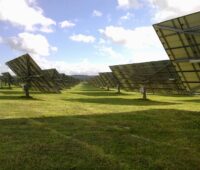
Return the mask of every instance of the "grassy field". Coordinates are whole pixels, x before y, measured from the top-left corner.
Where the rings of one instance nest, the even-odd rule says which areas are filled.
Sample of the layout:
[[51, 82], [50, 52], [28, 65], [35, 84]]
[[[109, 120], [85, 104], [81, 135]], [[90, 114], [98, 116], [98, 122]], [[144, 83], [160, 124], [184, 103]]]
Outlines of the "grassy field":
[[32, 93], [33, 99], [25, 100], [22, 96], [21, 89], [15, 88], [11, 90], [5, 89], [0, 89], [0, 170], [27, 170], [31, 169], [40, 170], [101, 170], [118, 170], [125, 169], [136, 170], [150, 169], [154, 170], [167, 169], [177, 170], [181, 169], [194, 170], [200, 169], [200, 96], [173, 96], [149, 95], [149, 100], [145, 101], [141, 100], [141, 94], [124, 92], [118, 96], [115, 91], [107, 91], [100, 89], [96, 89], [86, 84], [81, 84], [71, 89], [63, 91], [62, 94], [50, 94]]

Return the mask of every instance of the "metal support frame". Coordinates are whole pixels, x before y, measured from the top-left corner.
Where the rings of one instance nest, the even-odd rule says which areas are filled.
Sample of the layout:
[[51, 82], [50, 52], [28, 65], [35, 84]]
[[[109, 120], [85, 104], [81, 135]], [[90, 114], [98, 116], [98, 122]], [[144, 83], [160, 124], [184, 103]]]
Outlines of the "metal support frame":
[[194, 35], [200, 35], [200, 26], [193, 27], [185, 29], [184, 29], [173, 27], [161, 25], [156, 25], [154, 26], [160, 29], [173, 31], [177, 33], [191, 34]]
[[190, 63], [200, 63], [200, 57], [194, 57], [192, 58], [185, 57], [181, 58], [172, 60], [170, 60], [176, 63], [185, 63], [183, 62], [187, 63], [189, 62]]

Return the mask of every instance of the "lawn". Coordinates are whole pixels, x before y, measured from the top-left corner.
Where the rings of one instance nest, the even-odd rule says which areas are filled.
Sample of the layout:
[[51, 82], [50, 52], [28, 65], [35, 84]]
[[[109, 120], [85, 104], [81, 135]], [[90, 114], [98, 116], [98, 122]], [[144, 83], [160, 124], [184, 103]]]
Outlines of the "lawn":
[[125, 92], [117, 95], [115, 90], [108, 91], [91, 87], [87, 84], [82, 83], [71, 89], [62, 91], [62, 94], [43, 94], [36, 92], [32, 92], [32, 99], [25, 100], [22, 96], [23, 94], [20, 88], [6, 89], [0, 89], [0, 170], [55, 170], [53, 169], [62, 170], [119, 170], [123, 169], [138, 170], [150, 169], [154, 170], [167, 169], [177, 170], [182, 169], [195, 170], [200, 169], [200, 96], [188, 96], [148, 95], [149, 100], [145, 101], [141, 100], [141, 94], [137, 93]]

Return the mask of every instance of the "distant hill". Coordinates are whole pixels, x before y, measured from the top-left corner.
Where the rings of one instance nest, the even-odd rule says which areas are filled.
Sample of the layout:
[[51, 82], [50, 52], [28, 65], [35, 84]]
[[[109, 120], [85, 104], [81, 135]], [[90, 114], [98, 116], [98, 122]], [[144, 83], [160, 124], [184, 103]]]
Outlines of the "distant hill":
[[77, 79], [82, 80], [84, 80], [82, 81], [88, 80], [94, 76], [86, 75], [73, 75], [71, 76]]

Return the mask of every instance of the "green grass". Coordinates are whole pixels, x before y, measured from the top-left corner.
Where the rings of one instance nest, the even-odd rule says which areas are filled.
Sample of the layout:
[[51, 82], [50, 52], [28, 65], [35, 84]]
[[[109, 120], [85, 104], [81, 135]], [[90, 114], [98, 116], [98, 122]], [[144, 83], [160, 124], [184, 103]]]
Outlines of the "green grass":
[[118, 96], [114, 90], [109, 92], [101, 89], [97, 89], [85, 84], [81, 84], [71, 89], [63, 91], [62, 94], [43, 94], [36, 92], [31, 93], [33, 98], [26, 100], [22, 97], [21, 89], [15, 88], [11, 90], [7, 89], [0, 89], [0, 170], [30, 170], [28, 169], [43, 170], [91, 170], [97, 169], [107, 170], [136, 169], [140, 170], [147, 169], [157, 170], [164, 169], [170, 169], [174, 170], [183, 169], [193, 170], [200, 169], [200, 96], [176, 96], [148, 95], [149, 100], [145, 101], [141, 100], [141, 94], [137, 93], [124, 92]]

